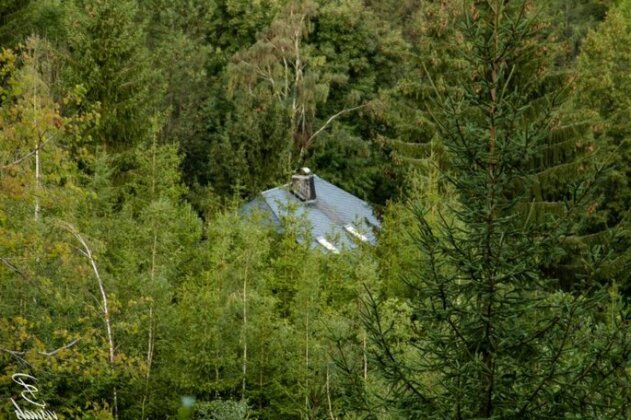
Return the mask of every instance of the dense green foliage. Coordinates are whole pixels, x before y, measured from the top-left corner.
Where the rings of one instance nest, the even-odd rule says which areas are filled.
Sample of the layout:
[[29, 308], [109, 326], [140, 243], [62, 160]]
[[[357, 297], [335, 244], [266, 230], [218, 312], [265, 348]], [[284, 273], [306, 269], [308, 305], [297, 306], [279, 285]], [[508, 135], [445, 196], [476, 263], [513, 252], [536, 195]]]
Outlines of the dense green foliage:
[[[614, 396], [629, 385], [624, 365], [631, 350], [618, 296], [607, 293], [607, 289], [594, 285], [595, 266], [574, 271], [572, 294], [560, 292], [558, 281], [547, 269], [563, 256], [566, 239], [575, 235], [576, 218], [591, 202], [594, 179], [600, 172], [589, 167], [598, 165], [598, 156], [581, 157], [582, 141], [557, 135], [558, 114], [565, 88], [557, 76], [546, 69], [536, 28], [530, 21], [525, 6], [492, 2], [479, 5], [468, 14], [464, 33], [471, 45], [462, 59], [472, 68], [461, 94], [439, 95], [436, 118], [451, 167], [444, 180], [455, 191], [454, 205], [433, 215], [431, 209], [416, 208], [415, 245], [422, 251], [405, 279], [409, 289], [410, 341], [400, 341], [400, 332], [383, 319], [383, 311], [370, 295], [366, 300], [366, 318], [375, 346], [373, 357], [392, 393], [383, 397], [389, 410], [399, 412], [405, 417], [438, 418], [528, 418], [579, 417], [585, 413], [601, 418], [628, 417], [628, 400]], [[593, 310], [600, 304], [613, 314], [604, 324]], [[580, 261], [602, 264], [602, 256], [585, 253]], [[575, 161], [556, 163], [552, 157], [560, 154]], [[558, 173], [559, 164], [565, 172], [572, 168], [570, 178]], [[556, 197], [564, 197], [564, 206], [557, 205]], [[554, 149], [561, 144], [572, 152]]]
[[[235, 418], [629, 418], [629, 300], [631, 289], [631, 0], [482, 0], [144, 0], [0, 0], [0, 417], [11, 417], [23, 388], [11, 377], [18, 372], [37, 377], [37, 398], [63, 418]], [[261, 191], [286, 182], [304, 164], [333, 183], [372, 203], [383, 221], [376, 244], [332, 255], [309, 247], [307, 222], [290, 211], [277, 231], [255, 214], [245, 217], [241, 205]]]

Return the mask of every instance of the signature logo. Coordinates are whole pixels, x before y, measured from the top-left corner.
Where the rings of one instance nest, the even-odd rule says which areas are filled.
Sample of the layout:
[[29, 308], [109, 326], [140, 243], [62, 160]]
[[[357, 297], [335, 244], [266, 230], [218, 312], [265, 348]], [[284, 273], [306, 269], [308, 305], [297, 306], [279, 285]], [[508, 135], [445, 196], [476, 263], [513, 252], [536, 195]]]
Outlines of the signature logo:
[[[20, 394], [21, 399], [15, 400], [11, 397], [10, 400], [15, 408], [14, 412], [18, 420], [43, 419], [53, 419], [57, 420], [58, 418], [55, 412], [50, 410], [45, 410], [46, 406], [45, 402], [39, 400], [37, 396], [38, 389], [34, 384], [37, 380], [36, 378], [30, 375], [22, 373], [15, 373], [12, 377], [13, 382], [21, 386], [22, 390]], [[26, 407], [20, 405], [17, 401], [22, 402], [22, 400], [27, 403]]]

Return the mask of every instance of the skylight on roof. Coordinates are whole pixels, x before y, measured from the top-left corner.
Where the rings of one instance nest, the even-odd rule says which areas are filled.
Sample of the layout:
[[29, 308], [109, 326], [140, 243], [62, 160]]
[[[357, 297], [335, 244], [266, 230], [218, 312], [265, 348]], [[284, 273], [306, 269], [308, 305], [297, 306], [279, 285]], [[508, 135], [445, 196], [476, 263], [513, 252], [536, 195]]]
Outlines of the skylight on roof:
[[339, 250], [330, 242], [325, 238], [321, 236], [317, 238], [317, 242], [326, 249], [336, 254], [339, 254]]
[[344, 229], [349, 233], [360, 240], [364, 242], [368, 242], [368, 237], [367, 237], [361, 233], [351, 224], [344, 225]]

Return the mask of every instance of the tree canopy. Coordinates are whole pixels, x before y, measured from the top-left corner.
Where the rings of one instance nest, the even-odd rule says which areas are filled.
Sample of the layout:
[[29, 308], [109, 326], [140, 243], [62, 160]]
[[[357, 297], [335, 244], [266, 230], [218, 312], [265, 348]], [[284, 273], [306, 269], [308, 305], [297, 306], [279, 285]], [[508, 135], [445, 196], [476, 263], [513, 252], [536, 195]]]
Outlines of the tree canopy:
[[[457, 0], [146, 0], [0, 0], [0, 418], [42, 410], [64, 418], [140, 419], [361, 418], [630, 418], [629, 383], [631, 343], [628, 306], [631, 289], [631, 74], [631, 0], [491, 0], [468, 2]], [[362, 234], [348, 235], [354, 246], [332, 251], [312, 244], [307, 206], [334, 217], [326, 202], [289, 205], [281, 217], [252, 209], [261, 192], [290, 183], [298, 169], [306, 166], [322, 178], [367, 202], [381, 223], [374, 230], [375, 244], [361, 242]]]

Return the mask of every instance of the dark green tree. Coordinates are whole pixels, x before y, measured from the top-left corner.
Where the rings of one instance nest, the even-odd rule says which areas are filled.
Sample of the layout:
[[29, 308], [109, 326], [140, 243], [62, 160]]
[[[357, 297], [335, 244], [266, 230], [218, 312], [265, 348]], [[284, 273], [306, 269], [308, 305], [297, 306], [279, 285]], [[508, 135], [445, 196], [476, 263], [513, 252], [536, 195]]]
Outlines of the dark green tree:
[[21, 27], [24, 23], [29, 21], [30, 15], [32, 13], [33, 5], [30, 0], [4, 0], [0, 2], [0, 45], [12, 47], [11, 44], [17, 40], [17, 32], [22, 36]]
[[[184, 154], [183, 171], [185, 182], [195, 188], [193, 200], [202, 201], [210, 187], [226, 199], [233, 194], [238, 184], [247, 186], [251, 191], [260, 191], [259, 164], [249, 175], [244, 155], [270, 163], [269, 168], [260, 168], [266, 175], [274, 171], [278, 174], [274, 165], [275, 157], [269, 158], [266, 151], [249, 153], [252, 149], [248, 144], [260, 144], [258, 137], [269, 138], [274, 144], [277, 132], [284, 129], [273, 115], [270, 123], [261, 122], [260, 130], [258, 119], [270, 118], [270, 114], [255, 113], [259, 105], [228, 94], [227, 90], [230, 58], [239, 51], [247, 49], [256, 42], [257, 35], [267, 27], [283, 1], [269, 0], [254, 3], [247, 0], [216, 0], [210, 8], [207, 2], [196, 1], [193, 14], [189, 8], [166, 1], [170, 5], [158, 13], [164, 33], [162, 37], [167, 59], [178, 60], [178, 64], [170, 67], [166, 73], [172, 76], [167, 103], [171, 108], [175, 120], [167, 125], [167, 132], [173, 128], [175, 136], [186, 135], [177, 139]], [[174, 27], [185, 32], [177, 38], [170, 35]], [[165, 60], [157, 56], [158, 61], [163, 65]], [[190, 64], [181, 63], [190, 60]]]
[[628, 66], [631, 59], [631, 50], [628, 46], [631, 41], [631, 3], [627, 0], [621, 2], [610, 10], [605, 20], [598, 28], [587, 35], [577, 62], [578, 75], [576, 105], [591, 118], [596, 143], [607, 151], [613, 167], [599, 187], [603, 198], [597, 207], [591, 211], [585, 228], [596, 231], [608, 228], [613, 231], [604, 243], [617, 258], [602, 274], [616, 278], [628, 296], [631, 267], [631, 130], [629, 122], [631, 116], [631, 83]]
[[[431, 106], [435, 88], [442, 92], [459, 89], [468, 72], [457, 51], [464, 46], [465, 40], [460, 30], [463, 12], [460, 1], [407, 2], [406, 7], [400, 8], [396, 3], [380, 2], [371, 6], [393, 21], [397, 28], [401, 28], [407, 44], [405, 59], [402, 64], [405, 70], [394, 86], [384, 91], [381, 96], [383, 103], [379, 116], [384, 128], [379, 133], [378, 138], [390, 158], [392, 167], [405, 182], [400, 183], [401, 194], [416, 194], [420, 183], [425, 185], [421, 189], [436, 188], [443, 191], [444, 185], [435, 184], [438, 180], [433, 174], [438, 168], [445, 169], [449, 166], [442, 149], [440, 135], [431, 117], [432, 112], [440, 112]], [[404, 19], [409, 14], [412, 18]]]
[[152, 63], [159, 70], [166, 90], [158, 100], [166, 115], [165, 122], [160, 136], [167, 141], [178, 144], [180, 150], [196, 154], [202, 151], [192, 149], [203, 140], [207, 123], [205, 107], [208, 99], [213, 74], [208, 71], [210, 59], [214, 56], [214, 46], [207, 39], [210, 35], [214, 6], [212, 2], [198, 0], [191, 2], [175, 2], [164, 0], [151, 0], [141, 13], [147, 16], [148, 43], [151, 49]]
[[591, 192], [599, 171], [596, 156], [590, 156], [593, 166], [581, 157], [581, 147], [573, 137], [567, 164], [551, 166], [548, 159], [557, 145], [550, 131], [559, 125], [559, 111], [567, 91], [561, 78], [551, 73], [541, 49], [541, 33], [528, 1], [512, 2], [495, 0], [473, 4], [468, 11], [463, 32], [469, 46], [461, 52], [472, 74], [460, 93], [438, 97], [441, 112], [434, 115], [450, 159], [451, 169], [443, 175], [456, 194], [457, 202], [434, 215], [417, 202], [414, 238], [420, 252], [414, 273], [404, 278], [410, 297], [403, 301], [404, 322], [395, 328], [392, 319], [371, 293], [366, 299], [366, 324], [371, 333], [375, 363], [387, 390], [382, 395], [389, 410], [409, 418], [440, 418], [623, 417], [628, 416], [627, 379], [626, 365], [631, 343], [624, 314], [614, 289], [600, 288], [594, 280], [594, 271], [602, 256], [585, 251], [580, 257], [587, 268], [574, 274], [574, 290], [564, 292], [550, 267], [558, 263], [575, 231], [575, 223], [591, 202]]
[[66, 74], [69, 83], [83, 85], [86, 91], [85, 102], [99, 105], [100, 122], [91, 135], [96, 145], [105, 147], [109, 151], [114, 153], [127, 151], [149, 138], [152, 126], [151, 118], [157, 110], [158, 99], [163, 95], [162, 84], [151, 64], [146, 42], [145, 22], [139, 17], [137, 3], [133, 0], [111, 2], [92, 0], [77, 0], [67, 17], [69, 59]]
[[573, 67], [575, 60], [579, 54], [584, 40], [589, 31], [605, 18], [608, 9], [615, 4], [617, 0], [553, 0], [551, 1], [534, 1], [536, 5], [541, 8], [542, 16], [547, 22], [547, 31], [551, 34], [553, 42], [550, 46], [556, 56], [555, 61], [558, 66], [565, 68]]

